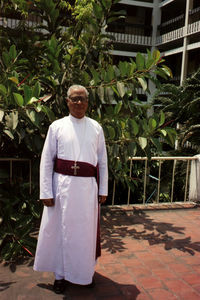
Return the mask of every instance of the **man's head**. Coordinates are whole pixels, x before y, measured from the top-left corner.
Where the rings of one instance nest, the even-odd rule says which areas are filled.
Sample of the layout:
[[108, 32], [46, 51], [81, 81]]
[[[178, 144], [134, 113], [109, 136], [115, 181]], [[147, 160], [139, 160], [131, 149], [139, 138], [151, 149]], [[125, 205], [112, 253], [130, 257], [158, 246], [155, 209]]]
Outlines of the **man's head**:
[[70, 112], [72, 116], [79, 119], [84, 117], [88, 107], [88, 94], [89, 94], [87, 90], [84, 86], [78, 85], [73, 85], [68, 89], [67, 94], [67, 104]]

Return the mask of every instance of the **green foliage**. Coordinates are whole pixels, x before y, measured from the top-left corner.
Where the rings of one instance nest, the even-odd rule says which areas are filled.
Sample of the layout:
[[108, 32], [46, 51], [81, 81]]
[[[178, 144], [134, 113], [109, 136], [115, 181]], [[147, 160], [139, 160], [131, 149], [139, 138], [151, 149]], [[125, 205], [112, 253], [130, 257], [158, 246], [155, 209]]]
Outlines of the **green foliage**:
[[[39, 202], [35, 201], [35, 197], [37, 197], [37, 190], [30, 196], [29, 191], [27, 184], [22, 184], [13, 186], [9, 186], [4, 179], [4, 183], [0, 185], [0, 195], [1, 199], [0, 206], [0, 247], [1, 259], [4, 259], [6, 261], [12, 261], [21, 256], [23, 257], [28, 255], [30, 256], [34, 255], [37, 240], [32, 234], [36, 225], [36, 223], [40, 216], [40, 212], [41, 208]], [[2, 180], [2, 171], [1, 169], [0, 177]]]
[[163, 84], [157, 92], [154, 97], [154, 103], [158, 105], [162, 108], [166, 115], [166, 122], [171, 125], [178, 126], [179, 150], [184, 151], [184, 146], [186, 142], [190, 142], [191, 148], [191, 153], [194, 153], [193, 147], [196, 146], [196, 152], [199, 153], [200, 145], [200, 130], [199, 117], [200, 89], [200, 69], [193, 74], [184, 81], [182, 86], [177, 86], [173, 84]]
[[[111, 7], [119, 0], [77, 1], [72, 5], [68, 1], [44, 0], [31, 1], [13, 1], [3, 5], [4, 12], [15, 9], [17, 13], [23, 14], [23, 19], [18, 28], [3, 31], [1, 37], [2, 42], [1, 46], [0, 61], [1, 68], [0, 77], [0, 128], [2, 133], [0, 139], [1, 156], [39, 158], [47, 129], [51, 121], [66, 115], [67, 108], [65, 101], [67, 88], [74, 83], [85, 85], [90, 94], [88, 115], [101, 123], [105, 131], [109, 160], [110, 178], [134, 189], [135, 183], [129, 175], [129, 156], [139, 155], [146, 155], [150, 158], [153, 154], [162, 153], [162, 144], [173, 145], [176, 135], [174, 129], [165, 126], [165, 117], [164, 110], [146, 117], [151, 106], [140, 102], [137, 97], [137, 89], [141, 88], [149, 94], [148, 81], [152, 81], [159, 86], [159, 80], [154, 76], [166, 78], [170, 75], [170, 71], [164, 64], [159, 51], [147, 52], [146, 56], [138, 52], [136, 59], [132, 59], [128, 62], [121, 62], [117, 65], [113, 65], [112, 58], [108, 51], [111, 46], [111, 37], [107, 34], [103, 34], [107, 24], [121, 17], [123, 12], [112, 12]], [[2, 231], [9, 232], [2, 239], [3, 258], [9, 259], [16, 254], [24, 251], [22, 245], [29, 245], [29, 237], [32, 221], [35, 216], [26, 199], [20, 202], [20, 193], [13, 197], [3, 194], [2, 216], [4, 215]], [[42, 21], [27, 30], [26, 17], [31, 16], [33, 12]], [[20, 216], [27, 213], [24, 223]], [[23, 36], [19, 33], [23, 32]]]

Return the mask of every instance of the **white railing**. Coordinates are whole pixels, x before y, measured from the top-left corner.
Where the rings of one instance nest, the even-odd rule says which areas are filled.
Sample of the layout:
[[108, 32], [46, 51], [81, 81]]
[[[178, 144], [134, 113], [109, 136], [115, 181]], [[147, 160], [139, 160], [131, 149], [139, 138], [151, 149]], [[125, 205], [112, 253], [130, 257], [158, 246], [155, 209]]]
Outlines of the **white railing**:
[[177, 29], [173, 31], [167, 33], [163, 35], [157, 37], [156, 40], [156, 45], [162, 44], [175, 40], [182, 38], [183, 38], [184, 34], [183, 36], [183, 27], [178, 29]]
[[[17, 28], [22, 20], [15, 19], [9, 18], [4, 18], [0, 17], [0, 26], [12, 28], [12, 29]], [[37, 25], [38, 25], [38, 23], [34, 21], [28, 20], [26, 20], [25, 23], [27, 27], [31, 28]]]
[[[166, 161], [172, 161], [173, 164], [172, 169], [171, 179], [170, 180], [171, 184], [168, 196], [169, 201], [167, 202], [172, 203], [173, 203], [174, 195], [175, 173], [176, 168], [177, 164], [177, 161], [185, 161], [186, 163], [186, 170], [184, 192], [184, 197], [183, 201], [185, 202], [189, 202], [188, 198], [189, 190], [188, 192], [190, 169], [191, 171], [191, 161], [193, 160], [197, 160], [197, 157], [193, 156], [194, 157], [153, 157], [152, 156], [151, 161], [157, 161], [158, 164], [157, 177], [150, 175], [151, 166], [149, 165], [147, 157], [135, 157], [129, 158], [130, 162], [129, 177], [132, 178], [132, 173], [134, 166], [134, 162], [139, 161], [144, 162], [144, 171], [143, 173], [144, 175], [142, 179], [143, 189], [142, 204], [148, 204], [149, 200], [151, 200], [153, 193], [156, 194], [156, 203], [159, 203], [160, 197], [161, 180], [162, 163]], [[153, 192], [151, 196], [149, 194], [147, 198], [147, 191], [149, 178], [153, 178], [157, 183], [156, 182], [156, 187]], [[112, 205], [115, 205], [116, 183], [114, 179], [113, 186], [112, 201]], [[128, 205], [133, 204], [131, 200], [131, 190], [132, 189], [128, 188], [127, 195], [127, 201], [126, 205]]]
[[187, 30], [187, 34], [193, 34], [199, 32], [200, 32], [200, 21], [198, 21], [194, 23], [188, 25]]
[[152, 38], [148, 36], [142, 36], [130, 34], [120, 33], [111, 32], [107, 32], [107, 33], [115, 38], [115, 42], [129, 44], [143, 45], [147, 46], [151, 46], [152, 44]]
[[185, 28], [183, 27], [180, 28], [162, 35], [158, 37], [157, 37], [156, 41], [156, 45], [162, 44], [179, 39], [184, 37], [184, 35], [188, 35], [198, 33], [196, 32], [200, 32], [200, 21], [198, 21], [187, 25], [187, 29], [184, 33]]

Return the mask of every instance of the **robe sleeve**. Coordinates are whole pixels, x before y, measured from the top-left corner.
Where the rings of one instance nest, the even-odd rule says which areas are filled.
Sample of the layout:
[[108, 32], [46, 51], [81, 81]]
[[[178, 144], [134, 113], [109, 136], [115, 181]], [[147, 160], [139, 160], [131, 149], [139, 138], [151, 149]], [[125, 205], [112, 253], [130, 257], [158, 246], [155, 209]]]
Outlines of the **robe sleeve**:
[[57, 150], [57, 140], [55, 136], [55, 130], [53, 127], [53, 123], [49, 128], [44, 145], [41, 157], [40, 166], [40, 199], [46, 199], [53, 198], [53, 184], [52, 186], [53, 181], [53, 177], [54, 161], [56, 156]]
[[104, 136], [103, 129], [101, 128], [99, 136], [98, 147], [98, 156], [99, 174], [99, 195], [102, 195], [107, 196], [108, 194], [108, 175], [107, 158], [107, 154], [105, 140]]

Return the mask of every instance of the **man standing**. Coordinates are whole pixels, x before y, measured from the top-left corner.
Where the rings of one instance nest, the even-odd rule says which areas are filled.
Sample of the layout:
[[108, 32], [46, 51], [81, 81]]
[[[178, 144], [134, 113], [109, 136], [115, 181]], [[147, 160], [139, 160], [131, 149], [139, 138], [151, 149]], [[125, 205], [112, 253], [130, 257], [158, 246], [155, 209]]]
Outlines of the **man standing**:
[[[67, 92], [67, 104], [70, 112], [69, 116], [63, 118], [55, 121], [50, 125], [43, 149], [40, 166], [40, 198], [43, 202], [44, 208], [38, 240], [34, 265], [34, 270], [54, 272], [55, 276], [54, 289], [55, 293], [62, 293], [65, 288], [65, 280], [77, 284], [89, 286], [93, 286], [93, 278], [96, 259], [100, 254], [99, 240], [99, 203], [106, 202], [108, 179], [106, 147], [102, 127], [94, 120], [85, 116], [86, 111], [88, 107], [88, 92], [83, 86], [77, 85], [72, 85]], [[99, 184], [97, 184], [97, 177], [99, 177]]]

